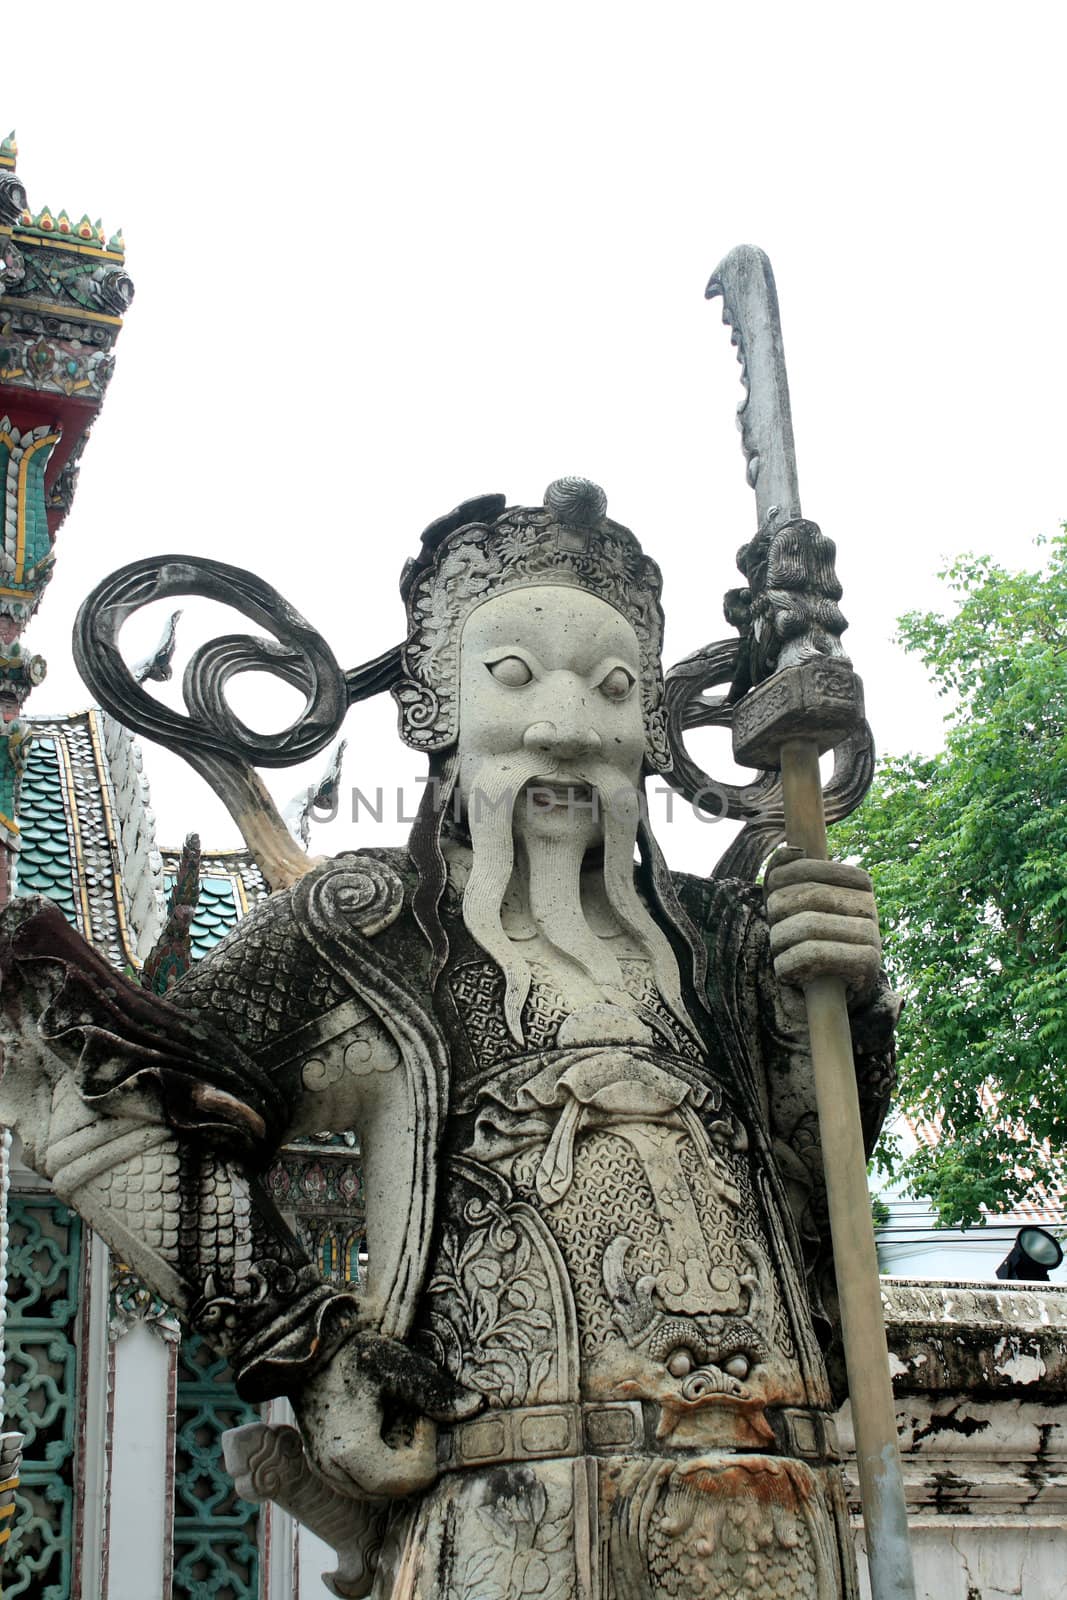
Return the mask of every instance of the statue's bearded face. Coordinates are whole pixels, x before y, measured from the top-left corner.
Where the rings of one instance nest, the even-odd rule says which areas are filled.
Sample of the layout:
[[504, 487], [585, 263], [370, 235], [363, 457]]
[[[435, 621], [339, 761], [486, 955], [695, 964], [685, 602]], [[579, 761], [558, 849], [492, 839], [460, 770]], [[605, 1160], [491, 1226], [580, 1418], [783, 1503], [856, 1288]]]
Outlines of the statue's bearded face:
[[545, 585], [510, 590], [487, 601], [466, 620], [460, 651], [459, 787], [472, 842], [472, 865], [462, 901], [469, 932], [505, 971], [505, 1012], [512, 1035], [522, 1041], [522, 1010], [532, 979], [522, 946], [505, 932], [500, 912], [510, 884], [516, 886], [534, 932], [595, 986], [603, 1001], [625, 1003], [622, 974], [609, 937], [601, 937], [586, 917], [584, 880], [590, 860], [617, 928], [646, 956], [660, 992], [677, 1015], [684, 1016], [677, 966], [670, 945], [635, 891], [634, 855], [641, 815], [640, 777], [646, 748], [639, 680], [641, 650], [633, 626], [606, 601], [572, 587]]
[[[602, 834], [600, 791], [636, 790], [646, 746], [639, 689], [640, 650], [633, 626], [607, 602], [574, 587], [545, 585], [517, 589], [498, 595], [473, 611], [462, 633], [460, 663], [459, 787], [470, 822], [477, 830], [478, 812], [512, 802], [512, 826], [518, 838], [580, 836], [588, 847]], [[500, 781], [510, 777], [510, 790], [499, 794]]]

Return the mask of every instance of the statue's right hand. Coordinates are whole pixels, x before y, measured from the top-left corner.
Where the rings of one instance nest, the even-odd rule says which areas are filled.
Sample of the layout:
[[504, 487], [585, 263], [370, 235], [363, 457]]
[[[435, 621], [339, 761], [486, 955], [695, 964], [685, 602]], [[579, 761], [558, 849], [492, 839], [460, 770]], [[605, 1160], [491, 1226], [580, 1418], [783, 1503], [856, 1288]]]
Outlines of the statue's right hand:
[[481, 1397], [457, 1390], [447, 1374], [399, 1342], [364, 1332], [352, 1336], [291, 1398], [309, 1456], [326, 1479], [342, 1493], [359, 1498], [403, 1497], [426, 1488], [436, 1477], [436, 1418], [469, 1416], [483, 1404]]

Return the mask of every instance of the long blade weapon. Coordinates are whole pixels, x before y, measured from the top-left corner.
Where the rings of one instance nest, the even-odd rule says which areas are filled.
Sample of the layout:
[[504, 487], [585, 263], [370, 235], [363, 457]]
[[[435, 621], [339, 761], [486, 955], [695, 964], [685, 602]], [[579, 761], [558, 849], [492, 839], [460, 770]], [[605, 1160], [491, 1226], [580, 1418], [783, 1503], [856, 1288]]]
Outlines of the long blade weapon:
[[[862, 687], [839, 643], [845, 624], [837, 605], [841, 592], [834, 571], [834, 546], [801, 514], [784, 352], [774, 278], [768, 257], [756, 247], [740, 246], [724, 258], [708, 283], [707, 297], [723, 297], [723, 320], [732, 327], [747, 393], [738, 408], [748, 479], [757, 496], [757, 534], [738, 559], [750, 585], [735, 601], [743, 636], [742, 661], [734, 681], [733, 743], [735, 759], [742, 765], [781, 770], [787, 841], [814, 859], [828, 859], [819, 757], [863, 723]], [[914, 1600], [915, 1590], [845, 988], [840, 978], [821, 976], [804, 985], [835, 1267], [863, 1506], [872, 1600]]]

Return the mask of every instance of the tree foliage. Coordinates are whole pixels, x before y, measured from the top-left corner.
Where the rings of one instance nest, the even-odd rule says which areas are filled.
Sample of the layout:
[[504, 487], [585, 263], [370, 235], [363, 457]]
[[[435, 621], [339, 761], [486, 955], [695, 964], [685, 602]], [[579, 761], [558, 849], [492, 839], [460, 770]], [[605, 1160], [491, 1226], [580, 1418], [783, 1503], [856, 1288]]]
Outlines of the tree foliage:
[[987, 557], [963, 556], [943, 574], [957, 603], [953, 614], [911, 613], [900, 619], [899, 637], [906, 650], [919, 654], [949, 705], [945, 750], [929, 759], [915, 754], [883, 758], [870, 794], [858, 812], [834, 829], [834, 853], [861, 860], [876, 881], [889, 975], [907, 1001], [900, 1028], [900, 1104], [914, 1116], [941, 1129], [935, 1145], [906, 1159], [903, 1169], [915, 1192], [928, 1195], [943, 1222], [974, 1222], [984, 1206], [995, 1212], [1011, 1209], [1042, 1183], [1060, 1187], [1067, 1140], [1067, 526], [1050, 544], [1043, 570], [1010, 572]]

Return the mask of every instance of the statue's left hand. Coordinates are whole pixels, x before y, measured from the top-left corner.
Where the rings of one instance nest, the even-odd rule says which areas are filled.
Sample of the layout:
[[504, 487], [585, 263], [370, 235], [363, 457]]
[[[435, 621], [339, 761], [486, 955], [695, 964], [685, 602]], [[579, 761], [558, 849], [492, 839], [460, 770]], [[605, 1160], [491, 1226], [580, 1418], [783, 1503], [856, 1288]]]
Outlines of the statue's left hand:
[[344, 1494], [358, 1498], [403, 1497], [425, 1489], [437, 1476], [436, 1450], [437, 1422], [473, 1415], [484, 1403], [483, 1398], [458, 1388], [447, 1373], [400, 1342], [363, 1331], [348, 1339], [291, 1399], [309, 1457], [332, 1485]]
[[765, 879], [766, 910], [771, 927], [771, 948], [776, 976], [781, 982], [800, 987], [817, 977], [832, 976], [841, 978], [854, 996], [864, 998], [876, 988], [881, 968], [881, 943], [871, 879], [862, 869], [842, 863], [810, 859], [794, 848], [784, 847], [770, 860]]

